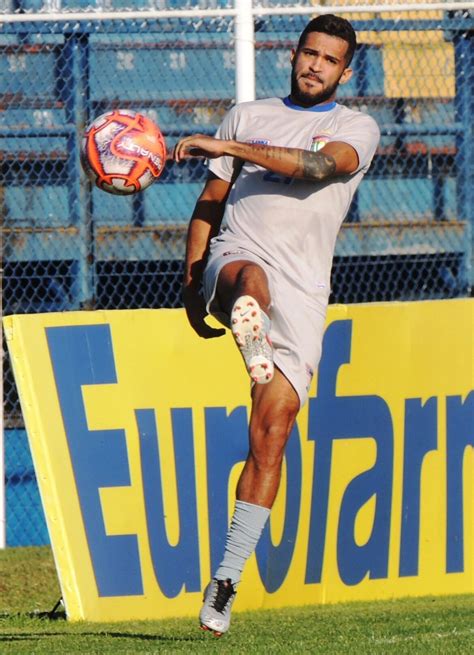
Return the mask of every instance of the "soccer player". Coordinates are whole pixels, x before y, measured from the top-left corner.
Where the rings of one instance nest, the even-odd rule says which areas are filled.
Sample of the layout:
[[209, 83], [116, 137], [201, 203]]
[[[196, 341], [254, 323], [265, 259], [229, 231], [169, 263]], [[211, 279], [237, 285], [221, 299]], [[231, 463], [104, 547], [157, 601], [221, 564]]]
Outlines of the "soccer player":
[[352, 74], [350, 65], [356, 46], [356, 35], [349, 21], [333, 15], [322, 15], [308, 22], [292, 55], [291, 92], [286, 98], [272, 98], [239, 104], [228, 112], [214, 138], [197, 134], [180, 140], [173, 155], [177, 162], [188, 157], [208, 157], [209, 175], [194, 211], [188, 229], [183, 292], [183, 299], [190, 325], [204, 339], [222, 335], [226, 330], [210, 327], [204, 320], [209, 312], [230, 328], [252, 381], [252, 405], [249, 430], [249, 452], [237, 486], [236, 501], [222, 562], [207, 587], [200, 616], [201, 626], [220, 636], [229, 629], [231, 608], [244, 565], [254, 550], [268, 518], [278, 490], [285, 447], [300, 407], [305, 403], [313, 374], [319, 360], [330, 287], [330, 275], [336, 238], [355, 191], [369, 167], [381, 134], [373, 118], [335, 102], [337, 87], [348, 82]]

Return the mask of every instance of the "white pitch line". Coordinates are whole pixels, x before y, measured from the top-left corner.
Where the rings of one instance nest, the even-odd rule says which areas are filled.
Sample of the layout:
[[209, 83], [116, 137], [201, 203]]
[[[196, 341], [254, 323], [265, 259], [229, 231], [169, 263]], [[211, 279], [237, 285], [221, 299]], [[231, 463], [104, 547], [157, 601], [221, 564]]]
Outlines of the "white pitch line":
[[372, 641], [377, 644], [393, 644], [412, 641], [419, 641], [421, 638], [428, 637], [440, 639], [452, 638], [454, 636], [462, 636], [472, 634], [474, 634], [474, 628], [463, 630], [458, 630], [455, 628], [449, 632], [437, 633], [417, 633], [416, 635], [400, 636], [396, 636], [384, 638], [378, 638], [372, 637]]

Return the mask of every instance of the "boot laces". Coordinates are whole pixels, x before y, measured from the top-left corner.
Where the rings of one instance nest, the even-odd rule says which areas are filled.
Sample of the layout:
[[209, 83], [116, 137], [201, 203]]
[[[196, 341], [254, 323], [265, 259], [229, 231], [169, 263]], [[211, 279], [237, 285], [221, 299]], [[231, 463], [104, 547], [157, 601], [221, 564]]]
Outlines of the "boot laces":
[[213, 602], [213, 606], [215, 610], [223, 614], [229, 601], [235, 593], [234, 588], [230, 579], [226, 580], [216, 580], [217, 586], [216, 594]]

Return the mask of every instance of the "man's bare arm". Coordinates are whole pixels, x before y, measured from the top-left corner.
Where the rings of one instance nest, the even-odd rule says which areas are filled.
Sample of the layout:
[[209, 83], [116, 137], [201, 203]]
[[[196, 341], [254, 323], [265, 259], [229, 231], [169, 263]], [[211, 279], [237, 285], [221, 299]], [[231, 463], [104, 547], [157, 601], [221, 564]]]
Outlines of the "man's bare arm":
[[203, 190], [197, 201], [190, 223], [187, 236], [185, 262], [183, 281], [183, 300], [189, 321], [194, 330], [201, 336], [205, 338], [210, 338], [224, 334], [225, 330], [211, 328], [204, 320], [207, 314], [202, 296], [200, 294], [201, 283], [209, 246], [210, 240], [218, 233], [223, 216], [225, 205], [231, 184], [224, 181], [210, 174]]
[[197, 201], [188, 229], [186, 249], [184, 280], [185, 286], [200, 286], [202, 273], [210, 240], [218, 233], [224, 211], [227, 194], [227, 184], [216, 178], [208, 180], [204, 189]]
[[349, 174], [355, 172], [358, 166], [358, 155], [353, 147], [343, 142], [331, 142], [318, 152], [313, 152], [303, 149], [244, 143], [231, 140], [221, 140], [201, 135], [186, 138], [178, 144], [175, 153], [176, 161], [191, 156], [201, 156], [214, 158], [226, 155], [230, 156], [259, 165], [278, 174], [299, 179], [318, 181], [323, 181], [337, 175]]

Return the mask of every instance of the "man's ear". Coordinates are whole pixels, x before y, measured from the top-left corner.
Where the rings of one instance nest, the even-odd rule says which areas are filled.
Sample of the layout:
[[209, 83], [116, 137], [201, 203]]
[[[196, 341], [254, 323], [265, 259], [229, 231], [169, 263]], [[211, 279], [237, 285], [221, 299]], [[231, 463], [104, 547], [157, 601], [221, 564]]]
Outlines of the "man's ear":
[[348, 82], [351, 78], [353, 74], [353, 70], [350, 68], [345, 68], [339, 80], [339, 84], [342, 85]]
[[290, 61], [292, 66], [296, 55], [296, 50], [293, 48], [292, 48], [290, 56]]

